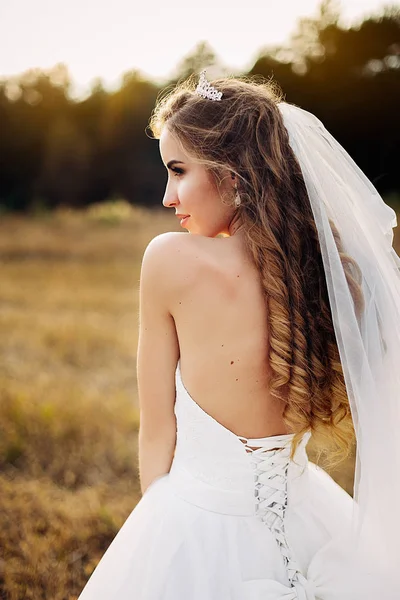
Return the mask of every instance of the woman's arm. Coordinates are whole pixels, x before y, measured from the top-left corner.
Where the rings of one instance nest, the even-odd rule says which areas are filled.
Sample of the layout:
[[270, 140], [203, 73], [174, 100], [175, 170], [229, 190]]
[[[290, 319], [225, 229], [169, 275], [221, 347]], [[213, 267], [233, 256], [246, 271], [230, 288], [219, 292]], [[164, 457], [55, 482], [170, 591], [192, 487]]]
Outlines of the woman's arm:
[[177, 241], [173, 234], [168, 233], [159, 235], [150, 242], [145, 251], [142, 262], [140, 281], [139, 322], [139, 335], [137, 357], [137, 373], [140, 420], [138, 453], [140, 482], [142, 494], [157, 477], [169, 472], [174, 454], [176, 439], [176, 420], [174, 412], [175, 396], [175, 371], [179, 353], [179, 345], [174, 320], [170, 311], [174, 285], [175, 269], [170, 269], [171, 259]]

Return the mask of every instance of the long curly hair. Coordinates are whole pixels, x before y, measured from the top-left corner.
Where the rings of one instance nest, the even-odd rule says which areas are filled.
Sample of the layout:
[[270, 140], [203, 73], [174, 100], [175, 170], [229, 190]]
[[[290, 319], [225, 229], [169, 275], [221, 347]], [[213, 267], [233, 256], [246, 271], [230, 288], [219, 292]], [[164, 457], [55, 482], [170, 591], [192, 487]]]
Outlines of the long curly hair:
[[[253, 76], [215, 79], [212, 83], [223, 95], [221, 102], [204, 99], [195, 93], [196, 78], [192, 75], [159, 95], [148, 125], [154, 138], [159, 139], [164, 125], [179, 140], [187, 153], [211, 172], [218, 188], [226, 169], [236, 174], [241, 201], [239, 211], [246, 249], [259, 271], [267, 308], [269, 344], [266, 350], [271, 370], [270, 393], [285, 402], [283, 418], [293, 434], [292, 457], [305, 431], [311, 431], [316, 446], [325, 451], [332, 465], [347, 457], [353, 449], [355, 439], [353, 423], [334, 329], [318, 235], [301, 169], [289, 142], [288, 133], [277, 105], [284, 97], [277, 82]], [[361, 288], [361, 272], [356, 262], [344, 252], [339, 233], [331, 220], [331, 226], [357, 314], [363, 311], [363, 296]], [[222, 202], [233, 202], [224, 196], [221, 191]]]

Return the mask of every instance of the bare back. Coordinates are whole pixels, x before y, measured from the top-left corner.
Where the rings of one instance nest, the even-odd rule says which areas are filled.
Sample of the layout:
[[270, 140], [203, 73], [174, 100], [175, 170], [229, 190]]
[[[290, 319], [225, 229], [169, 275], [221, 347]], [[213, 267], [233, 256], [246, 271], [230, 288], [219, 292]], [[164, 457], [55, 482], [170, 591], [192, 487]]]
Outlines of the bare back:
[[182, 240], [179, 263], [174, 274], [177, 279], [177, 291], [172, 312], [174, 318], [180, 349], [182, 381], [191, 397], [205, 411], [236, 435], [252, 438], [257, 438], [288, 433], [282, 417], [284, 404], [269, 394], [269, 386], [267, 308], [263, 295], [258, 271], [245, 254], [242, 240], [233, 236], [229, 238], [210, 238], [194, 235], [182, 234]]

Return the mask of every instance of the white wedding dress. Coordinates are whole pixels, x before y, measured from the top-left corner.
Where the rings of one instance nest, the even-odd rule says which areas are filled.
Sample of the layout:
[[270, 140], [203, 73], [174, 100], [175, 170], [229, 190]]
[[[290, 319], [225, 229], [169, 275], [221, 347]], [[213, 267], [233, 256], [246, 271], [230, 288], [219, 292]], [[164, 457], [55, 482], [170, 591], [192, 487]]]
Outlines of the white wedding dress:
[[340, 556], [340, 533], [349, 526], [353, 504], [352, 498], [333, 481], [324, 470], [309, 462], [305, 448], [310, 434], [304, 436], [293, 460], [289, 459], [291, 434], [255, 439], [241, 438], [211, 417], [191, 398], [182, 381], [179, 361], [176, 370], [176, 395], [177, 443], [170, 472], [154, 479], [103, 556], [78, 600], [341, 600], [335, 593], [335, 562]]

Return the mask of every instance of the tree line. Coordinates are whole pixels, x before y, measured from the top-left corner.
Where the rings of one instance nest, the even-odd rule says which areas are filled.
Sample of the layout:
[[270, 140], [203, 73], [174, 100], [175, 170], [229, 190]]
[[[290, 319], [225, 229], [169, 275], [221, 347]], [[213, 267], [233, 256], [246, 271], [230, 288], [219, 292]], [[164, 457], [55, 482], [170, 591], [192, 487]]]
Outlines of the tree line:
[[[159, 155], [158, 143], [147, 136], [145, 131], [152, 109], [162, 88], [133, 70], [124, 74], [120, 88], [112, 92], [106, 91], [99, 79], [93, 84], [90, 94], [84, 100], [73, 100], [70, 95], [72, 82], [66, 65], [59, 64], [46, 72], [36, 68], [0, 82], [0, 207], [4, 211], [27, 211], [39, 208], [50, 209], [60, 206], [80, 207], [117, 197], [149, 207], [160, 204], [167, 176]], [[316, 114], [350, 154], [382, 194], [400, 193], [399, 159], [400, 139], [400, 9], [387, 5], [379, 15], [372, 16], [349, 28], [339, 25], [340, 15], [331, 0], [323, 0], [317, 17], [303, 18], [285, 45], [264, 48], [248, 73], [230, 73], [256, 75], [275, 80], [283, 90], [286, 100]], [[214, 63], [224, 68], [207, 42], [200, 42], [191, 54], [183, 58], [167, 86]]]

